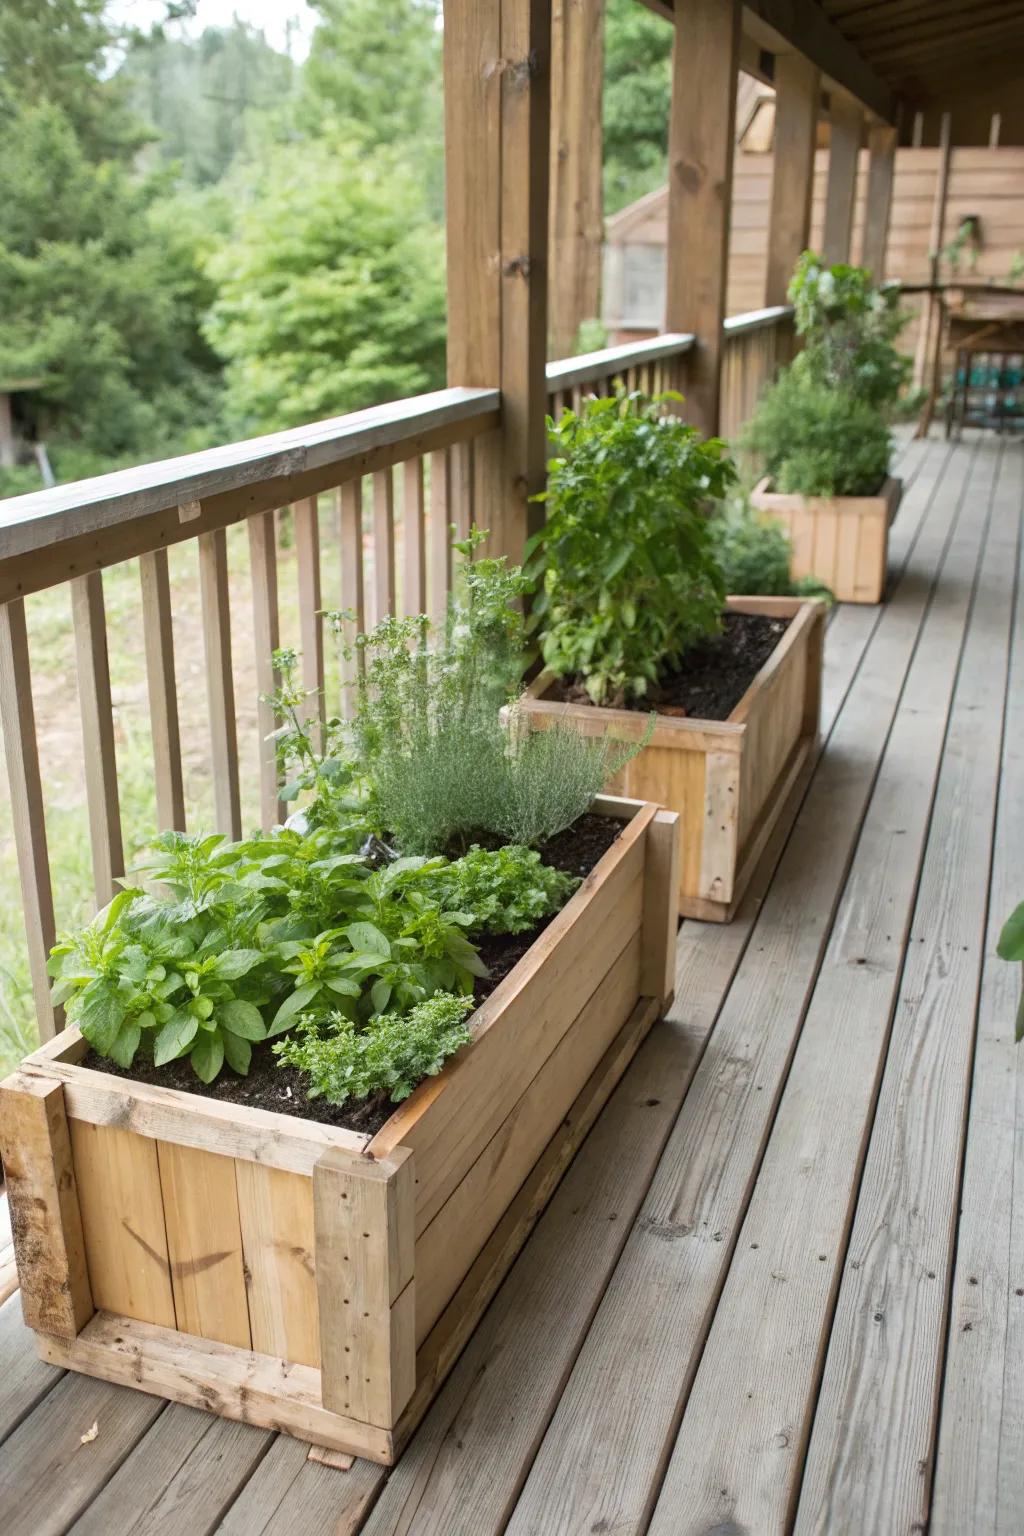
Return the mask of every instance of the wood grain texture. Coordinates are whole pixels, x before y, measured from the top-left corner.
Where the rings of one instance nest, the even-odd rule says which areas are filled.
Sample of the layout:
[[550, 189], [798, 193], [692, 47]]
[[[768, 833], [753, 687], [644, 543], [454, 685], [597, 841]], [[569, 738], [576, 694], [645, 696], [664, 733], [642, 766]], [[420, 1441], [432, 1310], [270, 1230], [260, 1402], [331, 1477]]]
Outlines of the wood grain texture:
[[349, 719], [355, 712], [355, 692], [362, 665], [362, 654], [354, 649], [356, 636], [366, 630], [363, 555], [362, 502], [362, 481], [357, 478], [345, 483], [338, 492], [339, 537], [342, 610], [349, 615], [343, 625], [343, 640], [348, 653], [341, 656], [342, 712]]
[[95, 1307], [167, 1327], [176, 1325], [156, 1142], [113, 1126], [97, 1126], [71, 1119], [69, 1126], [91, 1289]]
[[39, 1360], [35, 1347], [34, 1335], [26, 1328], [18, 1295], [12, 1295], [0, 1305], [0, 1357], [3, 1361], [3, 1370], [0, 1374], [0, 1447], [18, 1424], [30, 1414], [35, 1406], [60, 1379], [62, 1373]]
[[340, 1475], [330, 1467], [314, 1464], [308, 1459], [306, 1446], [286, 1436], [278, 1436], [217, 1528], [217, 1536], [292, 1536], [299, 1530], [306, 1536], [355, 1536], [386, 1477], [386, 1469], [365, 1459], [356, 1460], [350, 1472]]
[[406, 616], [415, 616], [427, 612], [427, 580], [426, 525], [424, 498], [424, 467], [422, 458], [408, 460], [402, 467], [402, 523], [403, 557], [402, 610]]
[[95, 897], [99, 908], [107, 904], [114, 894], [114, 879], [124, 873], [124, 865], [102, 576], [98, 571], [74, 580], [70, 585], [78, 686], [82, 725], [84, 764]]
[[359, 1160], [327, 1151], [313, 1171], [317, 1290], [320, 1322], [321, 1392], [324, 1407], [390, 1431], [414, 1391], [416, 1378], [415, 1347], [414, 1214], [415, 1180], [411, 1154], [401, 1148], [386, 1161]]
[[140, 556], [139, 565], [150, 718], [153, 747], [157, 818], [160, 829], [185, 830], [184, 793], [174, 656], [171, 598], [167, 551], [161, 549]]
[[236, 1161], [235, 1171], [252, 1347], [255, 1352], [319, 1368], [320, 1363], [312, 1184], [309, 1177], [247, 1161]]
[[896, 129], [883, 125], [872, 125], [868, 131], [869, 165], [865, 204], [860, 262], [870, 270], [876, 283], [883, 281], [886, 275], [886, 254], [890, 230], [897, 138]]
[[760, 1159], [873, 781], [874, 771], [914, 651], [929, 591], [954, 514], [949, 504], [928, 521], [856, 674], [757, 918], [756, 943], [746, 949], [715, 1027], [713, 1046], [702, 1058], [651, 1187], [535, 1461], [508, 1529], [509, 1536], [568, 1536], [601, 1521], [622, 1534], [644, 1531], [656, 1479], [668, 1454], [758, 1170]]
[[373, 524], [373, 593], [374, 597], [373, 622], [377, 623], [396, 612], [395, 591], [394, 479], [392, 468], [376, 471], [372, 478]]
[[810, 219], [816, 133], [820, 94], [820, 75], [816, 67], [798, 53], [785, 53], [776, 58], [775, 77], [776, 100], [773, 171], [768, 241], [765, 304], [781, 305], [787, 302], [789, 284], [799, 255], [809, 246]]
[[984, 926], [1002, 727], [1012, 576], [1016, 566], [1020, 479], [993, 532], [993, 563], [984, 573], [960, 674], [971, 679], [955, 696], [934, 812], [934, 832], [926, 854], [873, 1133], [867, 1155], [808, 1454], [796, 1526], [799, 1532], [826, 1530], [838, 1506], [851, 1527], [907, 1531], [927, 1522], [930, 1468], [946, 1328], [948, 1295]]
[[[1024, 847], [1021, 808], [1024, 804], [1024, 626], [1020, 609], [1023, 571], [1018, 565], [1017, 610], [1013, 632], [986, 939], [957, 1242], [930, 1523], [934, 1536], [957, 1536], [968, 1528], [977, 1536], [995, 1536], [1012, 1529], [1024, 1504], [1024, 1465], [1016, 1452], [1023, 1436], [1021, 1362], [1024, 1357], [1021, 1286], [1024, 1273], [1024, 1227], [1020, 1212], [1024, 1149], [1016, 1129], [1024, 1116], [1024, 1062], [1011, 1029], [1019, 995], [1018, 967], [1008, 965], [995, 954], [1001, 924], [1019, 899], [1019, 874]], [[1012, 484], [1011, 466], [1004, 458], [1004, 473]]]
[[668, 228], [665, 329], [693, 333], [698, 341], [688, 361], [687, 418], [707, 434], [718, 432], [723, 322], [725, 316], [741, 18], [740, 0], [695, 0], [676, 9], [669, 142]]
[[902, 492], [901, 480], [889, 475], [876, 496], [852, 497], [812, 497], [774, 492], [768, 479], [760, 481], [752, 494], [753, 505], [784, 529], [792, 542], [790, 573], [794, 580], [812, 576], [826, 585], [840, 602], [881, 602], [886, 586], [889, 528], [897, 512]]
[[824, 227], [822, 243], [822, 259], [828, 265], [848, 262], [850, 258], [859, 153], [863, 131], [863, 113], [860, 104], [834, 91], [830, 99], [830, 134]]
[[241, 820], [228, 575], [226, 534], [223, 529], [200, 535], [198, 542], [207, 696], [210, 724], [216, 828], [230, 840], [241, 838]]
[[326, 703], [324, 693], [324, 653], [319, 515], [317, 497], [309, 497], [297, 502], [293, 508], [295, 532], [299, 606], [299, 627], [303, 686], [310, 696], [306, 703], [306, 719], [323, 723], [326, 717]]
[[[868, 1136], [929, 827], [955, 684], [970, 693], [979, 679], [958, 672], [988, 498], [982, 476], [973, 478], [978, 493], [976, 515], [959, 526], [907, 677], [767, 1149], [680, 1428], [651, 1526], [652, 1536], [703, 1532], [717, 1521], [731, 1520], [752, 1530], [783, 1531], [795, 1506], [808, 1434]], [[1004, 557], [1001, 539], [990, 541], [982, 578]], [[964, 665], [969, 666], [979, 631], [973, 626]]]
[[22, 1310], [28, 1326], [72, 1340], [93, 1313], [74, 1166], [61, 1085], [17, 1073], [0, 1084], [0, 1155], [3, 1161], [19, 1273]]
[[278, 689], [280, 674], [273, 664], [273, 654], [280, 644], [276, 542], [276, 512], [259, 513], [248, 520], [248, 531], [252, 593], [256, 680], [259, 693], [257, 708], [257, 725], [259, 736], [260, 806], [262, 828], [266, 831], [285, 818], [285, 807], [278, 795], [278, 771], [276, 743], [272, 738], [279, 723], [273, 707], [265, 700]]
[[602, 145], [602, 83], [604, 67], [604, 0], [556, 0], [552, 8], [551, 107], [549, 202], [549, 330], [551, 355], [558, 359], [571, 355], [582, 322], [599, 314], [603, 230]]
[[248, 1350], [251, 1341], [234, 1162], [229, 1158], [164, 1141], [157, 1143], [177, 1329], [183, 1332]]
[[49, 952], [55, 940], [55, 925], [33, 700], [24, 600], [17, 598], [0, 606], [0, 712], [10, 805], [17, 855], [30, 975], [39, 1037], [44, 1041], [53, 1037], [58, 1022], [50, 1001], [50, 980], [46, 968]]

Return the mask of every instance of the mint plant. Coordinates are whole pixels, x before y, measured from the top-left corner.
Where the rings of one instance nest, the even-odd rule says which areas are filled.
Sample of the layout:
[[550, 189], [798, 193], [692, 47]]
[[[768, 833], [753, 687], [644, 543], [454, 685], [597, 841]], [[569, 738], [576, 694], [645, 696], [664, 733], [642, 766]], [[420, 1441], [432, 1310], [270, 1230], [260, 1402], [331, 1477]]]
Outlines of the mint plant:
[[616, 706], [642, 698], [663, 670], [677, 666], [688, 646], [718, 630], [725, 589], [712, 546], [707, 515], [736, 477], [721, 440], [707, 440], [677, 416], [664, 414], [666, 404], [681, 397], [669, 394], [652, 397], [621, 393], [613, 398], [589, 400], [578, 414], [570, 411], [548, 426], [554, 454], [549, 464], [546, 525], [531, 543], [528, 571], [542, 586], [531, 610], [545, 662], [560, 677], [578, 678], [595, 704]]
[[443, 905], [462, 909], [474, 915], [474, 926], [493, 934], [514, 934], [528, 930], [562, 907], [579, 884], [577, 878], [543, 864], [538, 851], [519, 845], [506, 845], [494, 851], [474, 846], [456, 862], [442, 865], [433, 875], [431, 888]]

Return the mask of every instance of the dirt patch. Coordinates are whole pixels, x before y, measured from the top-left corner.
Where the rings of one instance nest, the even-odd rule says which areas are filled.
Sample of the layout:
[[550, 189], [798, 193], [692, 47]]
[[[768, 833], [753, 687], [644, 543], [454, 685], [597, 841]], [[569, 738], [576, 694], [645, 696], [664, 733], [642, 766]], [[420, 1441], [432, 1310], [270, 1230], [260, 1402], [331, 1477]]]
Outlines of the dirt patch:
[[[139, 1058], [126, 1070], [90, 1051], [81, 1064], [123, 1078], [283, 1114], [372, 1135], [386, 1122], [395, 1107], [384, 1094], [338, 1106], [306, 1098], [307, 1081], [297, 1069], [278, 1064], [269, 1043], [254, 1044], [249, 1074], [242, 1078], [226, 1067], [214, 1083], [204, 1086], [196, 1077], [187, 1057], [158, 1068]], [[618, 836], [623, 824], [616, 819], [588, 814], [540, 848], [544, 863], [582, 877], [589, 873]], [[551, 919], [533, 929], [518, 935], [484, 935], [475, 939], [490, 975], [478, 981], [474, 995], [479, 1002], [489, 995], [521, 959]]]
[[[732, 612], [723, 616], [722, 634], [692, 647], [677, 670], [663, 675], [643, 699], [629, 703], [624, 707], [641, 712], [655, 711], [671, 716], [717, 721], [726, 720], [779, 643], [792, 620]], [[590, 704], [591, 700], [580, 683], [561, 679], [548, 690], [547, 698], [563, 702]]]

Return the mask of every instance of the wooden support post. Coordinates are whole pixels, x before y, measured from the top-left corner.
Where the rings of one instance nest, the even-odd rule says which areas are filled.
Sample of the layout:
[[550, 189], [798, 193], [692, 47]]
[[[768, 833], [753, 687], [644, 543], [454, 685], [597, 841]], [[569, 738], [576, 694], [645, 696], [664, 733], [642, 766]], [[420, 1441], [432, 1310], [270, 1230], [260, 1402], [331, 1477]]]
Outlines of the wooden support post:
[[78, 1195], [61, 1083], [16, 1072], [0, 1086], [0, 1145], [9, 1195], [24, 1318], [29, 1327], [68, 1341], [74, 1339], [93, 1313]]
[[554, 0], [552, 12], [551, 139], [549, 218], [550, 285], [549, 302], [550, 355], [556, 359], [570, 356], [582, 323], [599, 315], [603, 232], [602, 157], [602, 88], [604, 61], [604, 0]]
[[697, 344], [689, 356], [686, 416], [705, 433], [717, 432], [729, 240], [741, 8], [738, 0], [689, 0], [676, 8], [670, 125], [666, 307], [666, 331], [694, 332]]
[[319, 1304], [322, 1403], [326, 1409], [387, 1429], [392, 1428], [415, 1389], [415, 1284], [413, 1276], [415, 1233], [415, 1183], [411, 1153], [399, 1147], [390, 1158], [374, 1161], [331, 1148], [320, 1158], [313, 1171], [317, 1295]]
[[876, 282], [882, 281], [884, 277], [891, 209], [897, 135], [897, 129], [876, 124], [870, 128], [868, 136], [869, 164], [861, 263], [871, 271]]
[[654, 997], [660, 1004], [659, 1015], [663, 1017], [674, 999], [680, 852], [680, 818], [679, 813], [662, 809], [657, 812], [648, 829], [644, 877], [644, 914], [641, 945], [641, 966], [640, 987], [641, 997]]
[[[929, 282], [932, 289], [937, 285], [939, 273], [949, 179], [951, 148], [951, 115], [947, 112], [942, 115], [940, 126], [939, 161], [937, 170], [929, 240]], [[928, 364], [937, 307], [935, 294], [930, 291], [925, 294], [920, 315], [912, 380], [914, 389], [922, 388], [928, 375]], [[927, 430], [926, 423], [922, 429], [920, 425], [916, 435], [922, 436]]]
[[850, 256], [859, 153], [863, 128], [863, 112], [858, 104], [833, 91], [830, 112], [830, 142], [823, 241], [823, 259], [827, 265], [849, 262]]
[[501, 432], [480, 442], [488, 461], [478, 470], [478, 481], [486, 488], [492, 552], [520, 560], [528, 532], [539, 524], [542, 513], [529, 499], [544, 486], [546, 467], [547, 238], [549, 150], [549, 76], [551, 0], [446, 0], [444, 47], [448, 256], [448, 382], [453, 385], [500, 385], [503, 394]]
[[765, 302], [768, 307], [787, 303], [788, 288], [798, 257], [808, 247], [820, 83], [819, 70], [797, 53], [777, 56], [775, 73], [776, 99], [773, 173]]
[[53, 1038], [57, 1024], [50, 1000], [50, 982], [46, 969], [49, 952], [55, 940], [55, 924], [34, 713], [24, 600], [19, 598], [0, 606], [0, 710], [13, 825], [21, 884], [21, 896], [36, 1015], [41, 1041]]

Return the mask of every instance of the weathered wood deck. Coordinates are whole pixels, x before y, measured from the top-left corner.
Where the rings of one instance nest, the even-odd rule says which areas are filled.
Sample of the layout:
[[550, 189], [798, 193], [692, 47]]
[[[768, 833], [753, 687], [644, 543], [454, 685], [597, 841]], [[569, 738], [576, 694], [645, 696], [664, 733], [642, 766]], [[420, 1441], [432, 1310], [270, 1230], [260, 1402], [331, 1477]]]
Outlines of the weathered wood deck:
[[434, 1407], [393, 1473], [359, 1461], [346, 1473], [307, 1461], [304, 1444], [40, 1365], [13, 1296], [0, 1310], [0, 1529], [8, 1536], [61, 1533], [305, 1536], [597, 1536], [751, 1536], [791, 1530], [869, 1536], [1003, 1536], [1024, 1530], [1024, 1059], [1011, 1040], [1017, 973], [993, 956], [998, 925], [1024, 891], [1024, 637], [1018, 583], [1024, 447], [985, 440], [909, 445], [900, 466], [910, 485], [895, 527], [887, 604], [838, 610], [828, 630], [823, 750], [796, 817], [779, 830], [734, 924], [681, 928], [675, 1010], [652, 1034], [580, 1153]]

